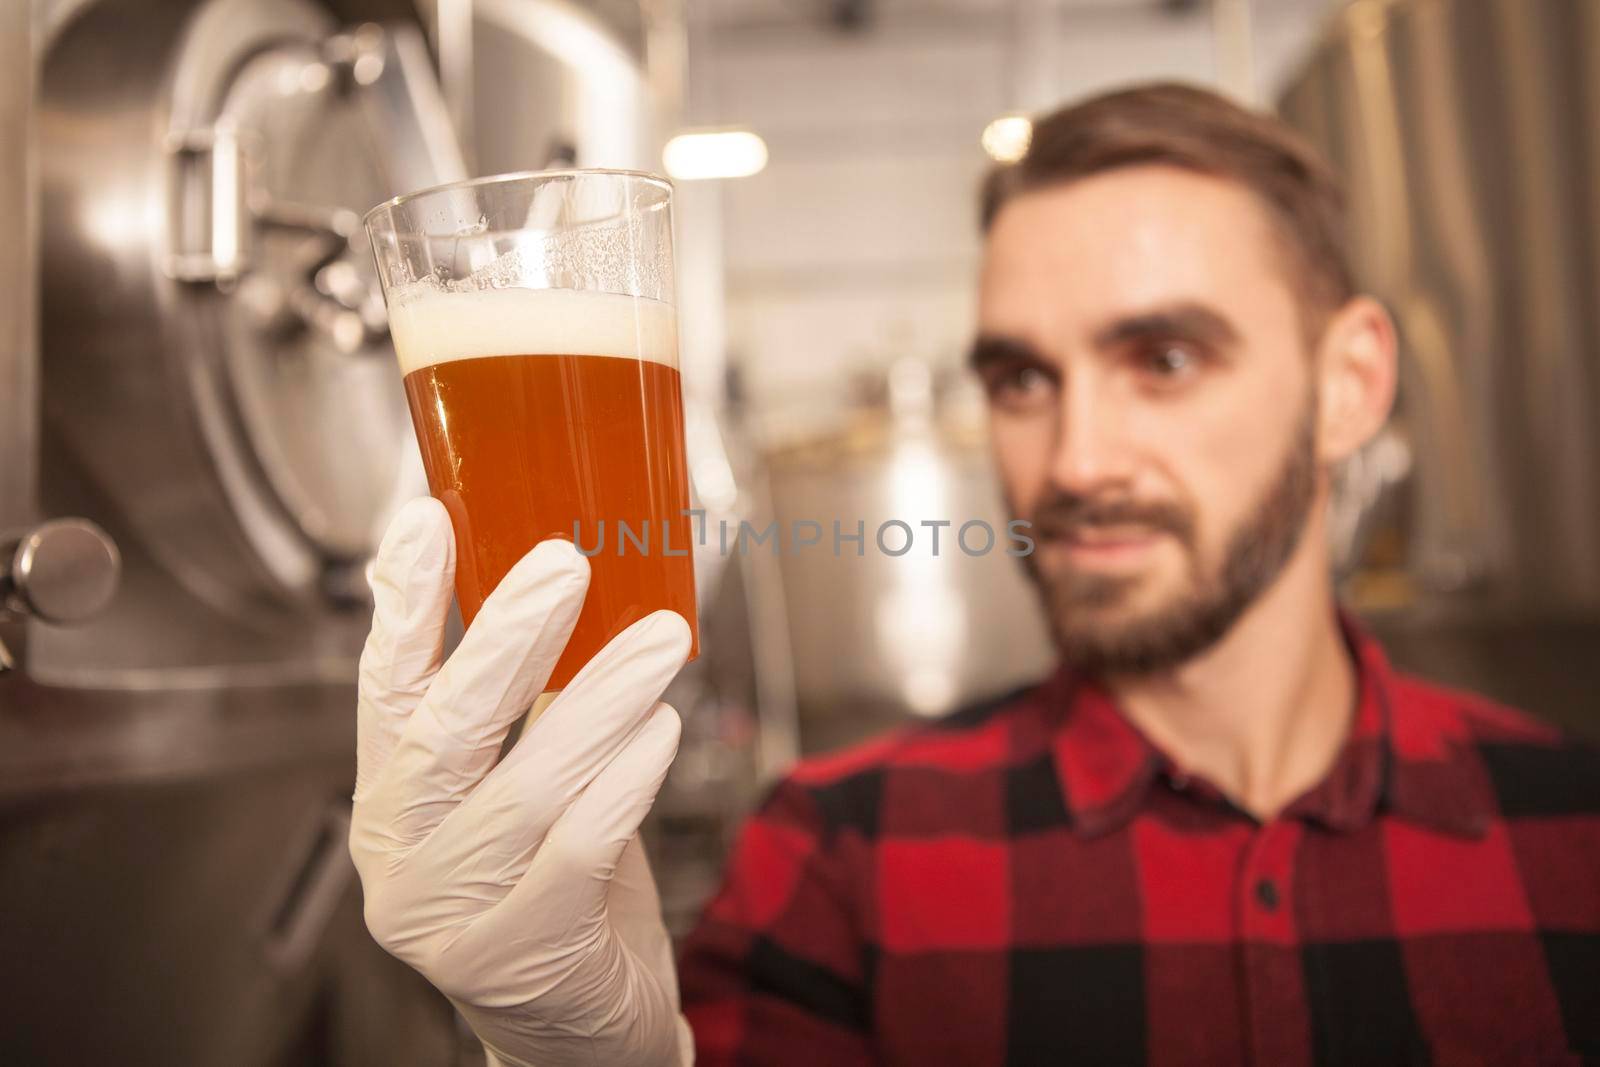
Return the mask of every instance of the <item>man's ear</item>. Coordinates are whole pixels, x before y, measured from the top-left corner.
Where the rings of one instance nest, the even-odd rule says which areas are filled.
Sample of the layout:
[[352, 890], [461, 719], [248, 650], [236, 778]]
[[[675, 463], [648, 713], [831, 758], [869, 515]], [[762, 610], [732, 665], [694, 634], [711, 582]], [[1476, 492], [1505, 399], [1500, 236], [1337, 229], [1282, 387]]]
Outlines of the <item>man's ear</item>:
[[1325, 465], [1335, 464], [1353, 454], [1379, 431], [1388, 417], [1394, 400], [1397, 375], [1397, 344], [1395, 327], [1385, 308], [1377, 300], [1361, 295], [1347, 302], [1329, 319], [1317, 348], [1319, 387], [1318, 459]]

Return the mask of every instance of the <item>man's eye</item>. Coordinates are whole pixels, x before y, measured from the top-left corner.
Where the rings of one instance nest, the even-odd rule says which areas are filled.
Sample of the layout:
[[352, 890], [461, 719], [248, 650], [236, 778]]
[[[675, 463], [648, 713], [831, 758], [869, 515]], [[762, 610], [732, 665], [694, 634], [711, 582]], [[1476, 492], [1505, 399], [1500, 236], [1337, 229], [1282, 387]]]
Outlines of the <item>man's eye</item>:
[[1187, 377], [1199, 369], [1200, 357], [1190, 346], [1170, 342], [1151, 346], [1141, 353], [1138, 361], [1142, 370], [1163, 381], [1173, 381]]
[[997, 371], [987, 379], [987, 388], [992, 402], [1001, 407], [1013, 410], [1032, 409], [1049, 403], [1053, 394], [1054, 384], [1050, 376], [1035, 366], [1021, 365]]

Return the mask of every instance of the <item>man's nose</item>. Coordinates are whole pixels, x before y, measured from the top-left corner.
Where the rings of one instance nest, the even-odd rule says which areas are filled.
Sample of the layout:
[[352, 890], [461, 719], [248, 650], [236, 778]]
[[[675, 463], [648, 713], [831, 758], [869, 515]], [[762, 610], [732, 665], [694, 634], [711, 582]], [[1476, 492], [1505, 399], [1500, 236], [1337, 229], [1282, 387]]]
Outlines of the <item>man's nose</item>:
[[1131, 473], [1130, 452], [1125, 415], [1106, 393], [1092, 382], [1078, 381], [1062, 390], [1062, 412], [1051, 465], [1051, 478], [1060, 490], [1076, 495], [1093, 497], [1109, 489], [1125, 488]]

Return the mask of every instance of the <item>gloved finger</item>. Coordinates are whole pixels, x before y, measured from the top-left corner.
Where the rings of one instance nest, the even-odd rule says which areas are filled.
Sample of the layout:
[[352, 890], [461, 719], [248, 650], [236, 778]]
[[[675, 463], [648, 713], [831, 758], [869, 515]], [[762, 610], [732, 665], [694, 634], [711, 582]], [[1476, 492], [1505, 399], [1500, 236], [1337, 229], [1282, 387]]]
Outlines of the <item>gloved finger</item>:
[[[624, 945], [642, 962], [651, 974], [670, 977], [675, 974], [674, 947], [662, 919], [660, 898], [640, 835], [636, 832], [623, 850], [607, 892], [605, 909], [610, 925]], [[675, 980], [664, 983], [674, 1012], [679, 1009], [678, 984]]]
[[451, 657], [437, 673], [427, 693], [407, 723], [377, 789], [391, 792], [387, 827], [395, 847], [404, 848], [421, 841], [491, 769], [509, 728], [542, 690], [574, 627], [588, 586], [589, 565], [570, 542], [547, 539], [524, 556], [491, 593]]
[[453, 530], [445, 507], [431, 496], [409, 500], [390, 521], [374, 559], [371, 576], [374, 605], [373, 621], [360, 658], [358, 671], [356, 799], [360, 799], [382, 768], [441, 663], [445, 628], [453, 586], [455, 562]]
[[[549, 946], [578, 947], [598, 936], [598, 927], [608, 920], [605, 909], [608, 887], [626, 848], [652, 804], [676, 754], [681, 730], [680, 718], [671, 706], [659, 702], [633, 740], [598, 774], [549, 831], [525, 874], [482, 923], [487, 930], [517, 929]], [[503, 958], [496, 952], [494, 967], [518, 967], [514, 954], [508, 951]]]
[[672, 611], [658, 611], [634, 624], [605, 646], [583, 669], [470, 796], [440, 824], [439, 831], [416, 854], [418, 869], [451, 872], [454, 890], [481, 900], [503, 894], [524, 875], [532, 856], [552, 824], [633, 738], [686, 658], [691, 643], [687, 623]]

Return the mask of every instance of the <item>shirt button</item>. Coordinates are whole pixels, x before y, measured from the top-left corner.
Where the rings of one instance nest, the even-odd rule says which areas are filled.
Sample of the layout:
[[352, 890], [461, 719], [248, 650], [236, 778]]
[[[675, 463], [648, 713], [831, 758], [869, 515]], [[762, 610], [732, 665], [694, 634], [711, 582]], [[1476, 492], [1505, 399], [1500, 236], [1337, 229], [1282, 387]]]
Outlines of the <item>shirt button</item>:
[[1279, 894], [1275, 884], [1271, 879], [1263, 878], [1256, 883], [1255, 890], [1256, 896], [1262, 907], [1268, 911], [1276, 911], [1279, 901]]

